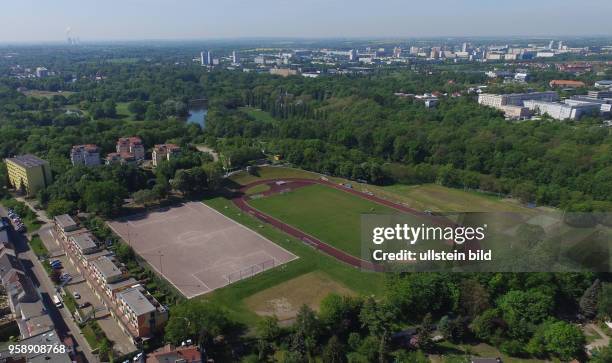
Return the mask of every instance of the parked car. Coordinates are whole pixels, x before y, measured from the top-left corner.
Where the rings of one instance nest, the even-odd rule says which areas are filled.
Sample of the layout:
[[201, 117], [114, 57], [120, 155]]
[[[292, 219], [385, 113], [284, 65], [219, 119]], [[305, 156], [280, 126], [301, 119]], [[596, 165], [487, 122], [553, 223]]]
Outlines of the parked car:
[[7, 230], [10, 226], [10, 221], [8, 218], [4, 217], [3, 216], [0, 220], [0, 231], [3, 230]]
[[89, 302], [83, 302], [85, 303], [78, 304], [78, 308], [81, 309], [85, 308], [91, 305]]
[[68, 273], [65, 272], [61, 274], [60, 277], [61, 278], [67, 278], [72, 276]]
[[73, 295], [75, 299], [80, 299], [81, 297], [81, 296], [78, 292], [74, 292]]
[[49, 261], [50, 266], [51, 265], [59, 263], [61, 263], [61, 261], [57, 259]]

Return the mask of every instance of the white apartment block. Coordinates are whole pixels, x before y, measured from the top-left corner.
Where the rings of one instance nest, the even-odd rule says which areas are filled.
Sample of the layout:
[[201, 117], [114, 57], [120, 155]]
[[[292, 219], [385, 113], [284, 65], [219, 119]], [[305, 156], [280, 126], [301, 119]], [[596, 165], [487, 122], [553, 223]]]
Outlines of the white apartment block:
[[531, 110], [540, 114], [546, 114], [555, 119], [560, 120], [564, 120], [568, 119], [573, 120], [577, 120], [586, 115], [596, 115], [600, 113], [601, 105], [594, 103], [573, 103], [575, 104], [560, 103], [532, 100], [528, 100], [524, 102], [525, 107], [527, 107]]

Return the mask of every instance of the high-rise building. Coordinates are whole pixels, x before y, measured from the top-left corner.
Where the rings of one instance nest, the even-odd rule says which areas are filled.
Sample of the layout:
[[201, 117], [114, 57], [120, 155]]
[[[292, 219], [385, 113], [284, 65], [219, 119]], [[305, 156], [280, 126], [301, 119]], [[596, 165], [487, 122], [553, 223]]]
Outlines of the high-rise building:
[[200, 58], [201, 66], [205, 66], [206, 64], [206, 54], [203, 50], [200, 54]]
[[48, 76], [48, 69], [44, 67], [37, 67], [36, 70], [36, 77], [40, 78], [44, 78]]
[[5, 160], [8, 173], [9, 181], [12, 187], [18, 190], [23, 190], [27, 196], [34, 196], [41, 189], [50, 185], [52, 181], [52, 176], [49, 164], [48, 162], [30, 154], [18, 156], [11, 158]]
[[96, 145], [90, 144], [83, 145], [76, 145], [72, 147], [70, 158], [73, 165], [78, 165], [93, 166], [100, 165], [100, 156], [99, 149]]
[[402, 49], [399, 47], [395, 47], [393, 51], [393, 54], [394, 58], [399, 58], [401, 57]]
[[212, 64], [213, 66], [213, 62], [212, 53], [209, 51], [207, 51], [207, 65], [211, 66]]
[[352, 61], [356, 61], [357, 59], [357, 51], [355, 49], [351, 49], [349, 52], [349, 60]]
[[237, 64], [238, 62], [236, 51], [233, 51], [232, 54], [232, 63]]
[[554, 40], [551, 40], [549, 44], [548, 49], [551, 49], [552, 50], [554, 46]]

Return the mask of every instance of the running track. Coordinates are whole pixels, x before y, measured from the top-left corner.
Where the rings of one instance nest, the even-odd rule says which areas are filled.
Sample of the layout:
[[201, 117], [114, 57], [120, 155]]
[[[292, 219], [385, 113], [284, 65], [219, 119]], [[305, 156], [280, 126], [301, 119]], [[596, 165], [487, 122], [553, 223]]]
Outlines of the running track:
[[282, 178], [284, 179], [260, 180], [245, 185], [240, 188], [240, 195], [232, 199], [234, 204], [244, 212], [251, 214], [260, 220], [271, 225], [280, 230], [314, 247], [339, 260], [355, 267], [362, 268], [374, 271], [382, 271], [384, 267], [361, 259], [336, 248], [310, 235], [252, 207], [248, 202], [249, 197], [245, 193], [247, 189], [260, 184], [269, 184], [272, 189], [263, 193], [265, 195], [273, 194], [285, 188], [274, 183], [278, 181], [290, 182], [292, 186], [297, 187], [305, 186], [315, 184], [320, 184], [343, 191], [394, 209], [404, 213], [414, 215], [424, 219], [428, 219], [439, 225], [453, 225], [447, 220], [435, 217], [397, 203], [349, 188], [321, 179]]

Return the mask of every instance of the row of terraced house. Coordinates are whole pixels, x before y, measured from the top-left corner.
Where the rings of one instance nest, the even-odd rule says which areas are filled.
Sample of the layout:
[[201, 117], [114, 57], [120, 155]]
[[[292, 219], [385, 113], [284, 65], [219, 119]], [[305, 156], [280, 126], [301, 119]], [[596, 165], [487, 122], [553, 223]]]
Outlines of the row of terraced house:
[[137, 346], [143, 341], [151, 337], [162, 330], [168, 318], [168, 310], [155, 299], [143, 286], [140, 282], [130, 276], [124, 265], [116, 259], [113, 253], [105, 248], [87, 229], [83, 228], [70, 215], [61, 215], [54, 218], [55, 225], [54, 232], [57, 243], [63, 248], [67, 256], [83, 277], [88, 285], [109, 311], [111, 315], [118, 323], [120, 327], [131, 339]]

